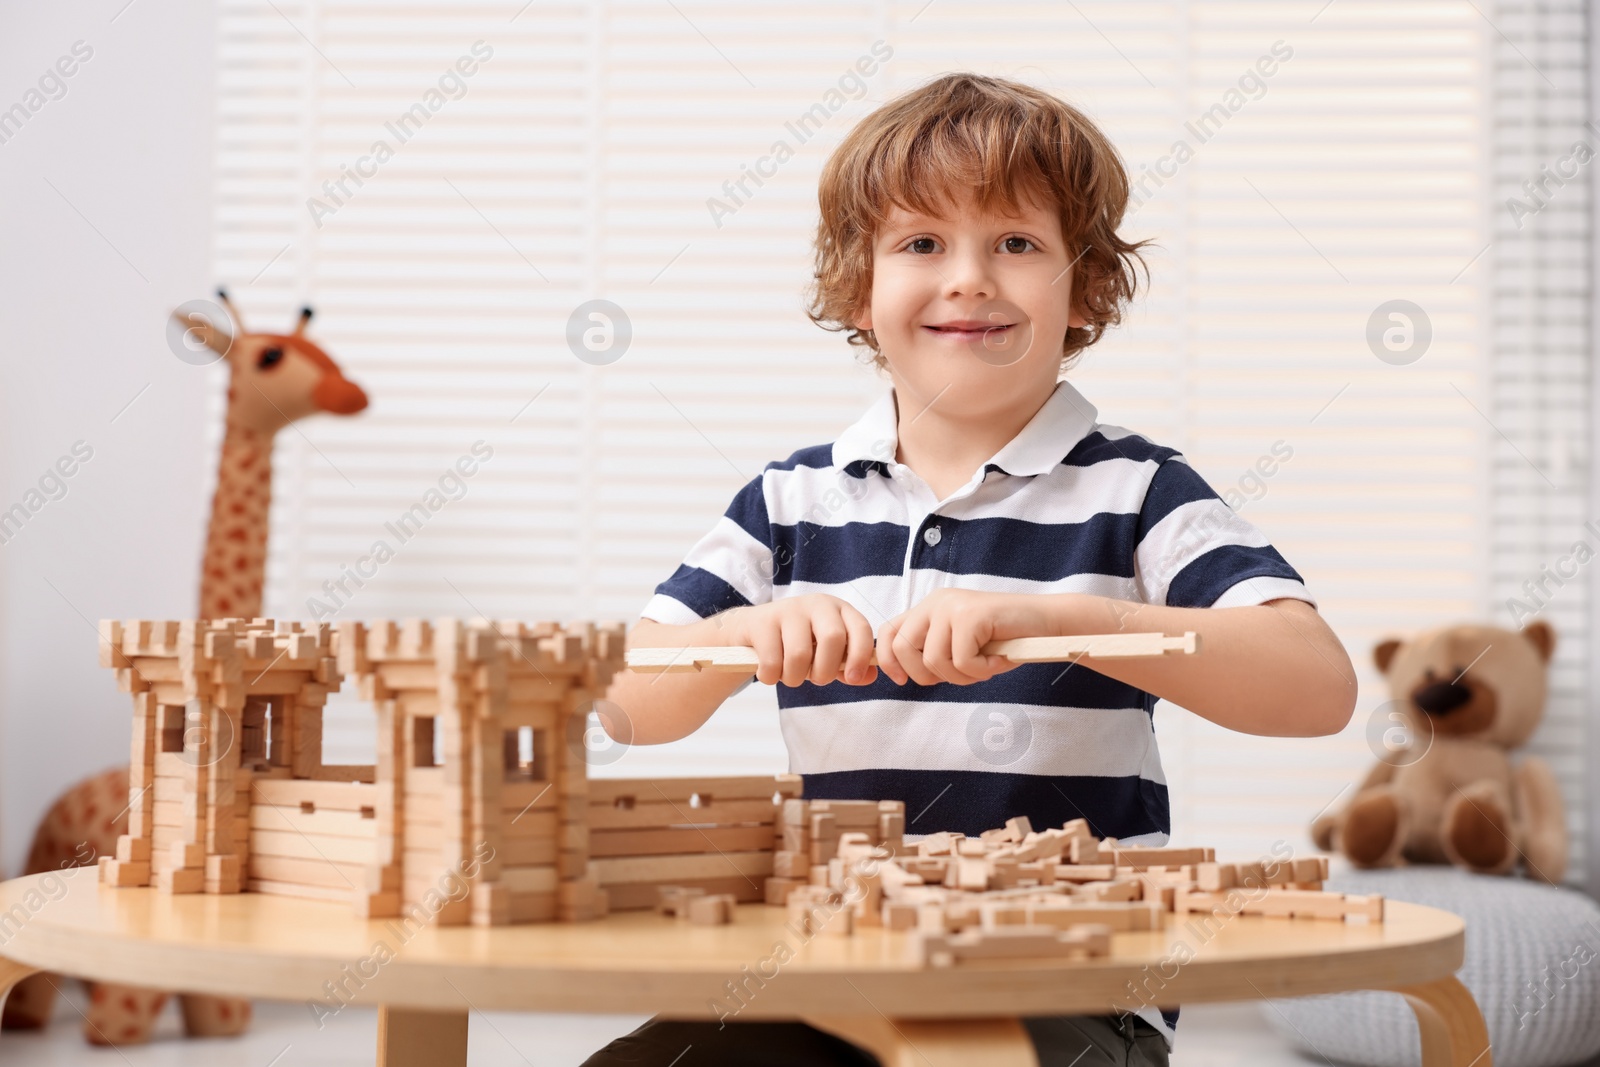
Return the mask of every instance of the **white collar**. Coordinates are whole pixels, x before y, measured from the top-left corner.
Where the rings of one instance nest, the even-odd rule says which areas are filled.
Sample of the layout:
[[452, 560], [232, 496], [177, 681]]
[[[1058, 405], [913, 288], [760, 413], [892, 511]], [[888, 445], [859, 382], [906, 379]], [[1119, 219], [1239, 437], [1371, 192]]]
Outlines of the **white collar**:
[[[1028, 424], [987, 462], [1013, 476], [1029, 476], [1047, 473], [1055, 468], [1096, 425], [1097, 409], [1069, 382], [1062, 380]], [[894, 463], [898, 437], [894, 389], [890, 388], [854, 423], [841, 433], [832, 446], [832, 463], [840, 470], [853, 461]]]

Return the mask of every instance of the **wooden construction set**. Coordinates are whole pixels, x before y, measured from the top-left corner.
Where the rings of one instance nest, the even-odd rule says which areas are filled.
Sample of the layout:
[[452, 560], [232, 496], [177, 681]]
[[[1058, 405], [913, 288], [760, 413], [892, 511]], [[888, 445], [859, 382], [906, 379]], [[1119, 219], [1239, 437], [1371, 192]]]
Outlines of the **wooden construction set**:
[[[654, 907], [660, 884], [684, 884], [744, 901], [761, 900], [772, 866], [780, 803], [801, 794], [798, 776], [708, 779], [587, 779], [583, 733], [588, 712], [622, 664], [623, 626], [452, 620], [304, 625], [257, 620], [101, 622], [100, 656], [133, 699], [128, 831], [99, 863], [101, 882], [111, 886], [152, 886], [175, 893], [251, 891], [349, 902], [360, 917], [408, 916], [445, 925], [584, 920], [615, 909]], [[321, 748], [323, 707], [347, 676], [355, 676], [375, 715], [376, 764], [357, 766], [324, 763]]]
[[[963, 958], [1104, 956], [1109, 953], [1112, 932], [1160, 929], [1166, 913], [1226, 916], [1244, 914], [1382, 922], [1383, 898], [1323, 891], [1326, 856], [1242, 864], [1218, 863], [1210, 848], [1124, 847], [1112, 839], [1096, 840], [1083, 819], [1037, 833], [1023, 816], [973, 838], [949, 831], [927, 835], [911, 846], [903, 841], [904, 807], [898, 802], [795, 799], [783, 804], [780, 846], [767, 887], [767, 903], [787, 905], [792, 923], [808, 932], [849, 937], [857, 927], [875, 926], [912, 932], [911, 949], [917, 961], [946, 967]], [[679, 914], [692, 890], [668, 889], [662, 897]]]
[[[401, 917], [445, 925], [586, 920], [617, 910], [653, 908], [702, 923], [732, 922], [735, 903], [785, 904], [808, 925], [835, 935], [871, 924], [916, 931], [921, 955], [937, 963], [975, 954], [1102, 953], [1109, 930], [1150, 928], [1160, 911], [1210, 910], [1234, 886], [1266, 886], [1245, 909], [1275, 914], [1381, 917], [1381, 900], [1321, 893], [1326, 860], [1298, 860], [1275, 871], [1215, 863], [1208, 849], [1129, 849], [1093, 838], [1081, 822], [1035, 833], [1022, 818], [973, 839], [943, 832], [906, 846], [904, 807], [897, 801], [802, 800], [798, 775], [687, 779], [588, 779], [584, 738], [587, 713], [624, 663], [623, 626], [455, 620], [321, 624], [227, 620], [101, 622], [101, 660], [133, 700], [128, 832], [99, 864], [101, 882], [112, 887], [153, 885], [170, 894], [260, 892], [349, 902], [358, 917]], [[350, 675], [373, 710], [377, 741], [374, 765], [326, 764], [321, 743], [324, 705]], [[1192, 639], [1110, 634], [1110, 638], [1030, 639], [1016, 654], [1075, 659], [1105, 639], [1104, 655], [1193, 652]], [[627, 665], [639, 670], [754, 669], [748, 650], [632, 650]]]
[[[359, 916], [397, 916], [407, 907], [442, 925], [591, 918], [605, 910], [595, 875], [588, 868], [587, 782], [581, 736], [584, 714], [621, 664], [623, 626], [408, 621], [305, 626], [258, 620], [101, 623], [101, 659], [133, 697], [129, 831], [99, 864], [103, 883], [120, 886], [152, 884], [172, 893], [251, 891], [350, 901]], [[321, 749], [323, 705], [347, 675], [355, 676], [376, 717], [376, 764], [368, 766], [325, 765]]]

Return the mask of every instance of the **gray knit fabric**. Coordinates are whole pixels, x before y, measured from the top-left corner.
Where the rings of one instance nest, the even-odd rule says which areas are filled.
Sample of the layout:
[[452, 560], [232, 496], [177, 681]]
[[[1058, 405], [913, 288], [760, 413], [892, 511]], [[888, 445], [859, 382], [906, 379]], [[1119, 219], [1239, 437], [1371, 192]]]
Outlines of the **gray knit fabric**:
[[[1582, 1063], [1600, 1054], [1600, 906], [1580, 892], [1511, 878], [1474, 875], [1448, 867], [1430, 866], [1377, 871], [1351, 871], [1329, 879], [1327, 888], [1352, 893], [1381, 893], [1388, 899], [1429, 905], [1460, 915], [1466, 922], [1465, 963], [1457, 975], [1473, 994], [1487, 1022], [1495, 1067], [1552, 1067]], [[1311, 1059], [1381, 1067], [1420, 1066], [1420, 1040], [1414, 1016], [1400, 994], [1360, 992], [1269, 1001], [1262, 1005], [1263, 1016], [1274, 1029]]]

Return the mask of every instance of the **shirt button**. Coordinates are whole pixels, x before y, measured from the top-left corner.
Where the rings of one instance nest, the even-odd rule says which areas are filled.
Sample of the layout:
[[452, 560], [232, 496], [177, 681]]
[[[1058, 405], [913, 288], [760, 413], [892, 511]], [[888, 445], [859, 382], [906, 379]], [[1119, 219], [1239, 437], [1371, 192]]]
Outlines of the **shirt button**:
[[936, 526], [932, 526], [925, 531], [923, 536], [925, 543], [931, 546], [937, 545], [940, 541], [942, 536], [940, 527]]

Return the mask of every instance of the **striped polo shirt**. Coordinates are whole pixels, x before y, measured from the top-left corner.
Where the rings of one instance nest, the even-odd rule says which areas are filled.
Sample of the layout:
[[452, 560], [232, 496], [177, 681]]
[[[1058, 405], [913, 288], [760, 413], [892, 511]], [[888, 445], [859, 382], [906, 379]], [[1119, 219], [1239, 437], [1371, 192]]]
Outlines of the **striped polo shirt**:
[[[896, 461], [897, 420], [892, 388], [832, 443], [803, 448], [750, 481], [672, 575], [658, 586], [640, 616], [668, 624], [689, 624], [730, 608], [806, 594], [826, 593], [852, 604], [876, 629], [941, 587], [1011, 593], [1087, 593], [1133, 602], [1184, 607], [1233, 607], [1292, 597], [1316, 604], [1299, 575], [1253, 525], [1236, 514], [1179, 453], [1127, 429], [1098, 422], [1096, 408], [1064, 380], [1027, 425], [960, 488], [941, 501], [915, 472]], [[1170, 830], [1169, 801], [1153, 728], [1154, 696], [1080, 665], [1027, 663], [981, 683], [896, 684], [881, 672], [871, 685], [775, 686], [790, 772], [801, 774], [807, 798], [904, 800], [908, 835], [950, 830], [974, 836], [1023, 814], [1039, 829], [1085, 817], [1096, 835], [1141, 844], [1166, 844]]]
[[[649, 600], [640, 617], [670, 624], [688, 624], [730, 608], [819, 592], [847, 601], [877, 628], [941, 587], [1009, 593], [1089, 593], [1134, 602], [1184, 607], [1233, 607], [1290, 597], [1316, 604], [1299, 575], [1252, 524], [1237, 515], [1179, 454], [1126, 429], [1097, 422], [1095, 407], [1064, 380], [1029, 423], [962, 487], [940, 502], [920, 476], [896, 461], [896, 415], [892, 389], [830, 445], [811, 446], [767, 467], [739, 491], [725, 513]], [[1024, 664], [982, 683], [898, 686], [882, 672], [871, 685], [775, 686], [791, 773], [801, 774], [808, 798], [904, 800], [909, 834], [951, 830], [974, 836], [1020, 814], [1042, 829], [1084, 817], [1097, 836], [1164, 844], [1170, 829], [1168, 798], [1153, 729], [1154, 696], [1080, 665]]]

